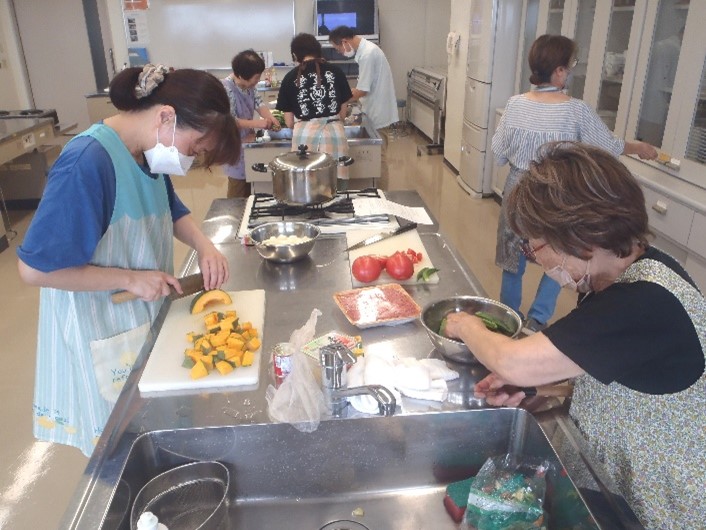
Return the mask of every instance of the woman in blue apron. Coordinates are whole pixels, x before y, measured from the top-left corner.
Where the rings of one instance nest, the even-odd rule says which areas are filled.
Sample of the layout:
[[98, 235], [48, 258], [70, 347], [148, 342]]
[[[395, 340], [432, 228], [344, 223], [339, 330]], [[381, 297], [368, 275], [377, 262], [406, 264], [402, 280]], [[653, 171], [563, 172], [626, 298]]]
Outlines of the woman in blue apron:
[[[326, 152], [336, 158], [347, 156], [349, 151], [343, 122], [347, 109], [346, 103], [352, 98], [352, 91], [344, 73], [340, 68], [326, 62], [322, 57], [321, 43], [311, 34], [299, 33], [292, 41], [290, 46], [293, 58], [300, 64], [285, 75], [278, 94], [277, 109], [284, 112], [286, 125], [293, 128], [292, 141], [292, 149], [296, 150], [300, 144], [307, 145], [310, 151]], [[347, 190], [348, 174], [348, 167], [338, 166], [337, 173], [339, 190]]]
[[[46, 189], [22, 245], [17, 249], [19, 274], [26, 283], [41, 287], [35, 389], [33, 408], [34, 434], [38, 439], [76, 446], [90, 456], [164, 299], [171, 289], [182, 291], [173, 273], [173, 236], [196, 250], [206, 289], [217, 288], [229, 279], [228, 262], [199, 228], [174, 191], [169, 175], [185, 176], [195, 157], [201, 155], [206, 166], [236, 162], [240, 151], [239, 137], [225, 91], [218, 79], [204, 72], [190, 69], [171, 71], [162, 65], [122, 70], [113, 80], [110, 87], [111, 102], [122, 112], [94, 125], [68, 143], [49, 174]], [[138, 298], [122, 304], [111, 303], [111, 294], [124, 289]]]

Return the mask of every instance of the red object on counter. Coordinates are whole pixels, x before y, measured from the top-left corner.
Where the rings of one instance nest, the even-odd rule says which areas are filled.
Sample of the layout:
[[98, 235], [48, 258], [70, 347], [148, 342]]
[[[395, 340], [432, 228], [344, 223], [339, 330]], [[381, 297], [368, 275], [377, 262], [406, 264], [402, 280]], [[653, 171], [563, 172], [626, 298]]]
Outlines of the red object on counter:
[[289, 343], [277, 343], [273, 349], [273, 363], [275, 376], [278, 378], [284, 378], [292, 371], [292, 350]]

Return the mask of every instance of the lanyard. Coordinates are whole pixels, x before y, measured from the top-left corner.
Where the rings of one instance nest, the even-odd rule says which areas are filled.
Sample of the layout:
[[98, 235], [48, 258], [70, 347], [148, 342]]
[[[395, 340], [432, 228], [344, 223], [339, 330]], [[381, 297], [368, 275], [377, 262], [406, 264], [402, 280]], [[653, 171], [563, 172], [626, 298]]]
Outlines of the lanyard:
[[562, 91], [562, 89], [553, 85], [545, 85], [547, 86], [532, 87], [531, 91], [538, 92], [557, 92]]

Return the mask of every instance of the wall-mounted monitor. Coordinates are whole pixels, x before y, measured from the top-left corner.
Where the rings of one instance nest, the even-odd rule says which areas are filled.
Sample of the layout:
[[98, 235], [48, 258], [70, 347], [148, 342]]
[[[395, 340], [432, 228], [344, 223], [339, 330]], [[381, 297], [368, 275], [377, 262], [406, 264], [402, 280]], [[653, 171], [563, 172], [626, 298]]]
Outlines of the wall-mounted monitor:
[[319, 40], [328, 40], [328, 33], [337, 27], [343, 25], [354, 28], [357, 34], [367, 38], [379, 38], [378, 21], [378, 11], [377, 0], [316, 0], [315, 23], [316, 35]]

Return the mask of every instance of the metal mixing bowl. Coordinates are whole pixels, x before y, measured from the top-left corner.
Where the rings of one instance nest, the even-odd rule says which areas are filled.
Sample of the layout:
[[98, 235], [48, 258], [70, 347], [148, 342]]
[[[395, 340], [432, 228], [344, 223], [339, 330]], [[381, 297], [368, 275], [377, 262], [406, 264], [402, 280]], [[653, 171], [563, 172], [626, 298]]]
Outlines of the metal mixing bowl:
[[[257, 251], [264, 259], [278, 263], [290, 263], [303, 258], [309, 254], [313, 248], [316, 240], [320, 234], [319, 228], [311, 223], [286, 221], [266, 223], [255, 228], [250, 232], [250, 236], [254, 243]], [[262, 243], [267, 239], [281, 235], [293, 235], [299, 237], [308, 237], [308, 241], [296, 244], [286, 244], [274, 245]]]
[[513, 339], [520, 333], [522, 326], [521, 318], [516, 312], [504, 304], [488, 298], [473, 296], [459, 296], [429, 303], [422, 311], [420, 318], [423, 326], [436, 349], [446, 357], [454, 361], [464, 363], [478, 363], [477, 359], [462, 341], [441, 336], [438, 332], [442, 321], [449, 313], [462, 311], [474, 314], [479, 311], [483, 311], [501, 320], [509, 329], [514, 330]]

